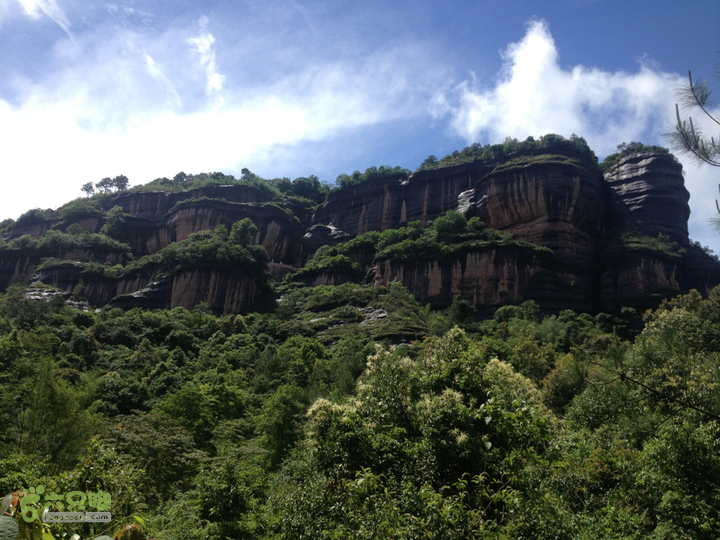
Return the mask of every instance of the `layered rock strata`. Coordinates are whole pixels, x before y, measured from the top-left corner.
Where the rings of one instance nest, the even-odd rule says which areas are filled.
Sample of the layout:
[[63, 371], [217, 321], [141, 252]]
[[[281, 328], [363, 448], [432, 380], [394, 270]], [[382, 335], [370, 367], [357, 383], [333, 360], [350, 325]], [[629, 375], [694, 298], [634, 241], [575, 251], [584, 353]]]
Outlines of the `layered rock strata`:
[[605, 175], [605, 180], [611, 189], [611, 206], [615, 222], [632, 228], [642, 234], [654, 237], [662, 233], [682, 245], [688, 245], [688, 220], [691, 212], [688, 203], [690, 195], [684, 185], [682, 174], [682, 166], [669, 154], [642, 152], [628, 156], [621, 160]]
[[371, 231], [381, 231], [403, 226], [410, 222], [419, 220], [423, 225], [448, 211], [457, 209], [459, 194], [473, 188], [480, 179], [492, 169], [491, 165], [482, 162], [461, 164], [456, 166], [424, 171], [411, 175], [407, 180], [381, 181], [372, 181], [338, 190], [330, 194], [325, 204], [318, 208], [313, 217], [313, 223], [330, 225], [352, 236]]
[[[500, 258], [480, 252], [442, 261], [379, 261], [376, 267], [376, 283], [400, 280], [422, 301], [438, 306], [448, 305], [458, 293], [478, 310], [535, 298], [545, 310], [570, 309], [593, 312], [616, 311], [625, 305], [641, 310], [658, 305], [660, 299], [698, 288], [704, 295], [720, 282], [720, 264], [697, 248], [669, 254], [662, 250], [634, 247], [624, 236], [656, 238], [661, 233], [664, 241], [688, 247], [689, 194], [685, 188], [681, 167], [669, 153], [644, 152], [621, 159], [603, 178], [591, 164], [567, 155], [514, 156], [502, 163], [470, 163], [417, 173], [405, 183], [387, 183], [338, 191], [314, 217], [331, 221], [333, 226], [352, 233], [396, 227], [417, 218], [424, 224], [438, 214], [454, 208], [469, 217], [478, 216], [488, 227], [511, 233], [514, 237], [553, 250], [553, 260], [524, 262], [520, 265], [506, 255]], [[406, 196], [408, 186], [425, 186], [432, 178], [435, 187], [416, 190], [420, 198], [411, 203]], [[342, 199], [351, 192], [362, 195], [350, 200]], [[324, 283], [336, 282], [329, 276], [324, 276]], [[454, 190], [455, 202], [448, 194]]]
[[[129, 215], [124, 229], [135, 256], [152, 254], [199, 231], [227, 227], [247, 216], [259, 227], [254, 241], [265, 247], [272, 262], [270, 269], [277, 278], [303, 265], [322, 245], [332, 245], [368, 231], [384, 231], [418, 220], [423, 227], [449, 210], [458, 210], [516, 238], [552, 250], [552, 255], [513, 245], [491, 246], [433, 260], [377, 260], [368, 265], [372, 255], [363, 252], [355, 262], [365, 266], [370, 281], [380, 285], [398, 280], [422, 302], [440, 307], [449, 305], [456, 294], [466, 299], [479, 311], [534, 298], [546, 310], [618, 311], [623, 305], [643, 309], [657, 305], [661, 298], [697, 288], [703, 295], [720, 283], [720, 263], [689, 243], [687, 228], [689, 205], [680, 165], [669, 154], [644, 152], [621, 159], [603, 178], [596, 165], [572, 154], [542, 154], [538, 152], [421, 171], [402, 181], [372, 181], [334, 191], [312, 216], [295, 205], [292, 212], [273, 203], [266, 191], [250, 186], [218, 186], [183, 192], [128, 192], [105, 198], [102, 203], [106, 210], [118, 205]], [[0, 288], [39, 280], [67, 291], [81, 291], [95, 306], [189, 307], [204, 301], [217, 313], [240, 312], [256, 308], [259, 301], [256, 283], [241, 269], [196, 268], [169, 275], [150, 265], [117, 279], [87, 272], [71, 260], [91, 258], [115, 264], [124, 262], [112, 254], [64, 253], [70, 262], [49, 267], [32, 276], [41, 261], [39, 254], [7, 250], [0, 253]], [[46, 222], [21, 225], [4, 237], [7, 241], [27, 233], [37, 237], [53, 227], [68, 227], [58, 216]], [[359, 279], [360, 274], [321, 271], [303, 278], [308, 285], [336, 284]], [[76, 222], [88, 231], [97, 232], [105, 221], [97, 216], [80, 216]], [[641, 239], [660, 235], [665, 250]]]

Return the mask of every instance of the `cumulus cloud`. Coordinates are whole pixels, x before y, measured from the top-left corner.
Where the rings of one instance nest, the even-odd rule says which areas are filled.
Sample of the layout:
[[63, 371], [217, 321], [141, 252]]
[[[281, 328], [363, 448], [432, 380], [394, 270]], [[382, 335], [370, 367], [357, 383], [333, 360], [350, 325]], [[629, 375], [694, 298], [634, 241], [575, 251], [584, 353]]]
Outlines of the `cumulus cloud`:
[[501, 141], [508, 136], [523, 138], [552, 132], [568, 136], [572, 133], [584, 136], [599, 155], [611, 153], [618, 143], [658, 137], [670, 119], [671, 110], [666, 106], [673, 101], [674, 92], [679, 82], [678, 75], [659, 71], [642, 62], [637, 73], [609, 72], [583, 66], [566, 69], [559, 64], [559, 54], [547, 25], [541, 21], [533, 21], [529, 26], [526, 34], [520, 42], [509, 45], [503, 54], [504, 66], [496, 81], [487, 89], [474, 79], [464, 81], [452, 91], [434, 96], [430, 111], [437, 116], [450, 114], [452, 128], [468, 141]]

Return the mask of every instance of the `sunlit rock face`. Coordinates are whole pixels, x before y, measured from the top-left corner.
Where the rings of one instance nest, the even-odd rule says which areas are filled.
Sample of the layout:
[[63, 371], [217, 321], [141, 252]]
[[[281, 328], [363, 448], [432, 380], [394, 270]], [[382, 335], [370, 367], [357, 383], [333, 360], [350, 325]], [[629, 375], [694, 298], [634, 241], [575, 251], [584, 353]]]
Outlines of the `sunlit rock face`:
[[512, 233], [515, 237], [554, 250], [559, 264], [570, 264], [581, 270], [595, 262], [596, 241], [606, 225], [607, 201], [602, 180], [598, 175], [580, 171], [572, 165], [549, 162], [536, 162], [529, 166], [499, 167], [476, 184], [473, 200], [475, 206], [468, 213], [478, 216], [488, 227]]

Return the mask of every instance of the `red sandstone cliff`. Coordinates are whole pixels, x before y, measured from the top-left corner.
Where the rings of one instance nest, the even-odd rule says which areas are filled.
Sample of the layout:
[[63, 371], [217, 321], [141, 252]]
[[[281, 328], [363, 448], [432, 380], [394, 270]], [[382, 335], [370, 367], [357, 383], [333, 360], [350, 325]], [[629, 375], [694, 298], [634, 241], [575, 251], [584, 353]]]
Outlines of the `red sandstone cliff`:
[[[515, 155], [491, 162], [478, 161], [415, 173], [403, 181], [372, 181], [334, 191], [312, 216], [294, 207], [296, 215], [271, 202], [266, 191], [250, 186], [217, 186], [182, 192], [128, 192], [105, 198], [102, 203], [106, 209], [120, 205], [129, 216], [124, 230], [136, 257], [155, 252], [194, 233], [250, 218], [258, 227], [255, 241], [266, 248], [271, 260], [301, 267], [320, 246], [344, 241], [364, 232], [386, 230], [419, 220], [423, 226], [451, 209], [482, 219], [488, 227], [512, 233], [516, 238], [552, 249], [552, 257], [509, 247], [478, 250], [438, 260], [397, 261], [377, 260], [372, 275], [377, 284], [400, 280], [422, 301], [439, 306], [448, 305], [457, 293], [479, 310], [533, 298], [545, 309], [616, 310], [622, 306], [651, 307], [662, 297], [697, 288], [704, 294], [720, 282], [720, 264], [689, 244], [687, 229], [689, 210], [681, 168], [669, 154], [645, 152], [625, 157], [602, 178], [596, 166], [571, 154]], [[80, 290], [95, 305], [170, 307], [206, 302], [219, 313], [243, 311], [258, 303], [257, 288], [242, 270], [192, 269], [169, 276], [151, 265], [117, 279], [85, 272], [72, 262], [49, 267], [33, 277], [42, 257], [37, 253], [7, 250], [0, 253], [0, 288], [37, 279], [67, 291]], [[57, 215], [42, 223], [35, 222], [15, 229], [5, 236], [7, 241], [27, 233], [38, 237], [53, 227], [70, 226]], [[680, 247], [671, 253], [623, 240], [627, 237], [654, 237], [661, 233]], [[67, 259], [91, 259], [123, 264], [121, 254], [73, 252], [58, 255]], [[329, 273], [308, 277], [308, 285], [337, 284], [359, 277]], [[103, 217], [80, 216], [76, 223], [94, 233], [104, 224]]]

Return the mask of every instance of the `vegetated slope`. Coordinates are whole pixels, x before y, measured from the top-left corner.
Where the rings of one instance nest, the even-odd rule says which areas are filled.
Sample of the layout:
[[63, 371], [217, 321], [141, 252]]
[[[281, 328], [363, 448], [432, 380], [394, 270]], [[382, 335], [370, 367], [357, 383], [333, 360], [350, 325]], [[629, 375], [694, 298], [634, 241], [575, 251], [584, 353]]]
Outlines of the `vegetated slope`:
[[[704, 301], [697, 292], [668, 302], [646, 317], [647, 326], [633, 343], [625, 341], [627, 317], [578, 315], [568, 310], [542, 318], [534, 301], [501, 308], [482, 325], [470, 318], [471, 305], [457, 298], [446, 315], [420, 306], [399, 282], [377, 287], [347, 283], [340, 286], [289, 286], [275, 313], [214, 316], [202, 305], [193, 310], [110, 309], [94, 313], [70, 307], [55, 290], [14, 285], [0, 299], [0, 493], [41, 485], [55, 493], [99, 489], [111, 494], [111, 532], [130, 526], [155, 539], [379, 537], [498, 538], [643, 538], [665, 535], [711, 538], [718, 525], [720, 459], [716, 453], [720, 396], [715, 375], [720, 367], [720, 288]], [[75, 533], [95, 538], [108, 524], [50, 524], [55, 539]]]

